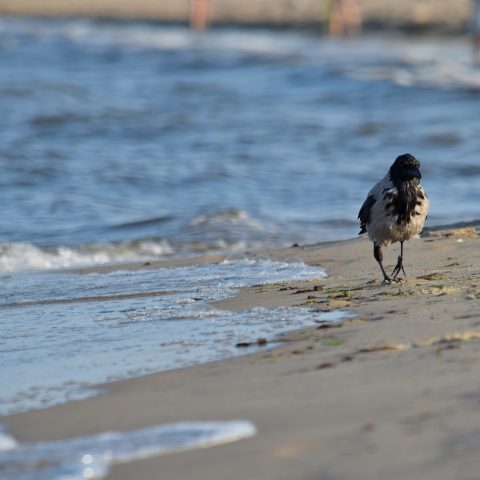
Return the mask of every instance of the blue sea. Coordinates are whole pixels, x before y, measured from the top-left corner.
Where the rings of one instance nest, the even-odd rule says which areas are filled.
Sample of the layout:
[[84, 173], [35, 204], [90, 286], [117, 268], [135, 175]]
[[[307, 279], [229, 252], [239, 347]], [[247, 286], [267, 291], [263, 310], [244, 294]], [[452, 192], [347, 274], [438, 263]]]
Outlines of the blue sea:
[[431, 200], [430, 225], [477, 218], [480, 193], [479, 134], [480, 70], [472, 66], [468, 39], [421, 37], [368, 36], [343, 42], [307, 33], [262, 30], [220, 29], [197, 35], [185, 28], [139, 23], [111, 23], [76, 20], [65, 21], [0, 18], [0, 164], [1, 168], [0, 271], [59, 267], [221, 251], [240, 251], [294, 243], [308, 243], [356, 236], [358, 209], [373, 182], [384, 175], [398, 154], [409, 152], [421, 159], [425, 186]]
[[[95, 384], [226, 358], [242, 353], [235, 345], [264, 337], [274, 345], [279, 333], [341, 318], [343, 311], [328, 316], [312, 309], [258, 309], [237, 313], [219, 311], [212, 302], [235, 294], [243, 286], [305, 280], [321, 282], [329, 272], [293, 259], [283, 262], [242, 257], [242, 251], [355, 237], [358, 231], [357, 212], [371, 186], [384, 175], [397, 155], [410, 152], [419, 159], [431, 205], [428, 226], [477, 219], [480, 202], [480, 70], [472, 64], [468, 38], [374, 34], [348, 40], [333, 40], [312, 32], [227, 28], [197, 34], [184, 27], [149, 23], [0, 18], [0, 265], [0, 415], [42, 408], [100, 393]], [[104, 457], [107, 450], [121, 462], [152, 448], [156, 452], [210, 445], [254, 434], [255, 427], [248, 423], [160, 426], [122, 436], [91, 437], [63, 444], [18, 444], [7, 434], [0, 434], [0, 462], [12, 478], [60, 478], [66, 470], [75, 478], [105, 474], [112, 459]], [[223, 253], [227, 259], [220, 264], [123, 272], [121, 263], [206, 254]], [[80, 275], [69, 268], [109, 263], [121, 264], [114, 273]]]

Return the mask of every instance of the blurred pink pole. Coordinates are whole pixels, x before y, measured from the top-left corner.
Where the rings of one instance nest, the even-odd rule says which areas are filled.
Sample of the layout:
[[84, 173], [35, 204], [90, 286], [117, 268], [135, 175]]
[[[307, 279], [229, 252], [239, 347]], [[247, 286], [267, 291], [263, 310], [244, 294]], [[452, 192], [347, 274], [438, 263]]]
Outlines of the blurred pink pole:
[[353, 36], [358, 35], [361, 31], [361, 26], [362, 22], [359, 5], [359, 0], [332, 0], [330, 6], [330, 10], [329, 31], [332, 36]]
[[190, 19], [190, 24], [192, 28], [198, 31], [203, 31], [209, 26], [211, 18], [211, 12], [213, 0], [191, 0]]

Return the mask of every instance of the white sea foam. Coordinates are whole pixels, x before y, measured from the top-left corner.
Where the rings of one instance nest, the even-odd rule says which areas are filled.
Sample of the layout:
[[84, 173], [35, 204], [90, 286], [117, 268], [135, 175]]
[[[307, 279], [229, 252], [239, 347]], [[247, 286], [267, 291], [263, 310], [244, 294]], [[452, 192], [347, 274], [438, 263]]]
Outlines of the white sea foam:
[[91, 478], [102, 478], [107, 475], [112, 465], [169, 453], [192, 449], [205, 448], [236, 441], [256, 435], [256, 428], [250, 421], [242, 420], [220, 422], [188, 422], [159, 425], [129, 432], [105, 432], [96, 435], [56, 441], [31, 443], [17, 443], [13, 437], [3, 434], [9, 447], [2, 449], [2, 437], [0, 437], [0, 477], [4, 480], [81, 480]]
[[40, 270], [104, 264], [109, 263], [139, 261], [151, 259], [172, 254], [174, 250], [168, 242], [164, 240], [157, 241], [153, 240], [129, 242], [117, 244], [92, 244], [79, 247], [60, 247], [44, 249], [29, 243], [6, 243], [0, 244], [0, 272], [9, 272], [36, 269]]
[[308, 308], [258, 308], [243, 312], [222, 311], [211, 305], [212, 301], [232, 296], [240, 287], [296, 280], [317, 279], [320, 283], [326, 272], [320, 268], [306, 265], [297, 260], [290, 262], [277, 262], [267, 259], [245, 259], [228, 259], [222, 264], [123, 272], [119, 271], [106, 275], [79, 275], [62, 272], [35, 273], [31, 272], [6, 275], [2, 280], [2, 290], [0, 326], [5, 343], [0, 350], [0, 413], [10, 413], [48, 406], [96, 394], [87, 387], [100, 383], [221, 359], [243, 353], [235, 344], [245, 342], [254, 344], [260, 336], [274, 341], [277, 334], [321, 322], [326, 315]]
[[[250, 249], [258, 249], [271, 243], [279, 245], [278, 226], [271, 225], [267, 220], [261, 220], [240, 209], [227, 209], [195, 216], [182, 228], [187, 232], [177, 236], [177, 243], [172, 243], [163, 238], [149, 238], [111, 243], [90, 243], [73, 247], [60, 246], [56, 247], [40, 247], [28, 242], [10, 243], [0, 243], [0, 272], [14, 272], [30, 270], [44, 270], [117, 263], [147, 261], [175, 255], [233, 252], [240, 252]], [[127, 228], [127, 224], [117, 228]]]
[[0, 454], [1, 456], [1, 452], [12, 450], [18, 447], [18, 443], [12, 436], [5, 432], [1, 430], [0, 431]]
[[412, 42], [390, 40], [384, 42], [384, 49], [389, 52], [389, 58], [385, 58], [383, 62], [376, 61], [365, 65], [352, 65], [348, 70], [352, 77], [365, 80], [389, 80], [406, 87], [420, 87], [442, 89], [480, 89], [480, 71], [472, 61], [470, 48], [465, 39], [458, 40], [424, 39], [417, 39]]

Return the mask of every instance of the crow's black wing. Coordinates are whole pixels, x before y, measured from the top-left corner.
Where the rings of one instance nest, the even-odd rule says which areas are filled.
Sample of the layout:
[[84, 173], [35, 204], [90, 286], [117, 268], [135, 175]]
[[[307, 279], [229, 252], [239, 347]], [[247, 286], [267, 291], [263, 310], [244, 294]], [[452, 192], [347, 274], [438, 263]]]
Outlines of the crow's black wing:
[[366, 228], [367, 224], [370, 220], [371, 210], [376, 201], [375, 197], [373, 195], [369, 195], [363, 204], [359, 212], [358, 217], [360, 221], [360, 225], [361, 231], [360, 229], [359, 235], [367, 232]]

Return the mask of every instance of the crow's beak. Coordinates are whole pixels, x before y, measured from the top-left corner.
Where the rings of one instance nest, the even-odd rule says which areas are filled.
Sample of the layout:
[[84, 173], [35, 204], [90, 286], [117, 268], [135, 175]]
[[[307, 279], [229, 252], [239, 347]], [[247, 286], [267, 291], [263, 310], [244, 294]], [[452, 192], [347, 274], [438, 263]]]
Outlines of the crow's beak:
[[410, 177], [415, 177], [421, 180], [422, 176], [419, 170], [416, 166], [410, 165], [412, 166], [408, 166], [404, 171], [405, 176]]

